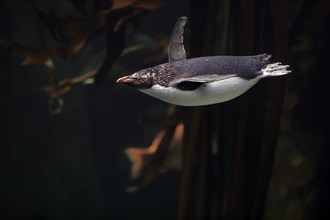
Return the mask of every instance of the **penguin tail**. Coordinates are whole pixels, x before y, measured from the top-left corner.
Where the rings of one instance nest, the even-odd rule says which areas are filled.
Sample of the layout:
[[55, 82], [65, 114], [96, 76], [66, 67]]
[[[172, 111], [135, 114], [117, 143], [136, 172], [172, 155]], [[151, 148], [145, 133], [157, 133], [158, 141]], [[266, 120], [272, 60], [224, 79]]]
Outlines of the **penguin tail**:
[[261, 70], [262, 72], [262, 78], [277, 76], [285, 75], [290, 73], [292, 71], [287, 69], [288, 67], [289, 69], [289, 65], [282, 65], [282, 64], [278, 62], [279, 63], [272, 63], [267, 65]]

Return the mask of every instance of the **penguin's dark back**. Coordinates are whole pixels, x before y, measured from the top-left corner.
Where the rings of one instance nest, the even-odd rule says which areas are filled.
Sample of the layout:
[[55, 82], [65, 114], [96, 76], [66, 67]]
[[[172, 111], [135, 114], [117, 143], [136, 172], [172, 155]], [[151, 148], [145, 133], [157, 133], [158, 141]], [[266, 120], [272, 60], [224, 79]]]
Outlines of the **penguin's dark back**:
[[242, 78], [248, 79], [252, 79], [261, 74], [262, 74], [261, 70], [265, 65], [269, 63], [270, 56], [265, 54], [250, 56], [220, 56], [202, 57], [187, 59], [185, 60], [175, 61], [175, 65], [180, 73], [187, 77], [191, 77], [195, 76], [212, 74], [225, 75], [236, 75]]

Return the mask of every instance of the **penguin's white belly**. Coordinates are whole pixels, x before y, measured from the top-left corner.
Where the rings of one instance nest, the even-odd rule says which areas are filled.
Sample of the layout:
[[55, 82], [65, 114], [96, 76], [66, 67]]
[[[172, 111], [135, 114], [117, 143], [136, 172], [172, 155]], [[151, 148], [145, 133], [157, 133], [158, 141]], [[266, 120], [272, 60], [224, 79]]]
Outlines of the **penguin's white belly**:
[[197, 106], [208, 105], [218, 103], [225, 102], [237, 97], [245, 92], [259, 81], [261, 77], [260, 76], [250, 80], [245, 80], [239, 77], [233, 77], [222, 80], [212, 82], [202, 85], [196, 89], [191, 91], [184, 91], [171, 87], [165, 87], [157, 85], [152, 86], [150, 89], [139, 90], [142, 92], [166, 102], [177, 105], [186, 106]]

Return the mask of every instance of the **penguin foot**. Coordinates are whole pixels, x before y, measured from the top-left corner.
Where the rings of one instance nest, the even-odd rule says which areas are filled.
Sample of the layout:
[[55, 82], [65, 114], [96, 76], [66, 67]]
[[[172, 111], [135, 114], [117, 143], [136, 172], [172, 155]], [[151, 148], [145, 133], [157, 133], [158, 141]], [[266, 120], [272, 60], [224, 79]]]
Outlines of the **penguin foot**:
[[291, 71], [292, 70], [287, 70], [288, 67], [289, 69], [289, 65], [283, 65], [279, 62], [277, 63], [268, 64], [264, 69], [263, 67], [262, 71], [263, 73], [262, 78], [276, 76], [284, 75], [290, 73]]

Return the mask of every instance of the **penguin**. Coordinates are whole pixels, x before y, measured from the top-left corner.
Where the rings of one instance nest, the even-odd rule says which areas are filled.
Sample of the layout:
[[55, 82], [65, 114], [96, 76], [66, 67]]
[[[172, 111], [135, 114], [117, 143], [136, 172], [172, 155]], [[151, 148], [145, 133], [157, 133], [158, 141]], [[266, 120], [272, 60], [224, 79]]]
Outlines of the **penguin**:
[[225, 102], [233, 99], [243, 94], [259, 81], [262, 78], [285, 75], [292, 71], [287, 69], [290, 65], [283, 65], [279, 62], [275, 63], [270, 62], [271, 55], [267, 54], [263, 54], [251, 56], [215, 56], [201, 57], [186, 59], [186, 54], [183, 42], [183, 37], [184, 27], [187, 21], [187, 17], [180, 17], [176, 23], [172, 32], [168, 49], [168, 58], [169, 62], [167, 63], [144, 69], [130, 75], [121, 77], [117, 81], [117, 83], [122, 83], [137, 89], [146, 94], [171, 104], [182, 106], [199, 106], [208, 105]]

